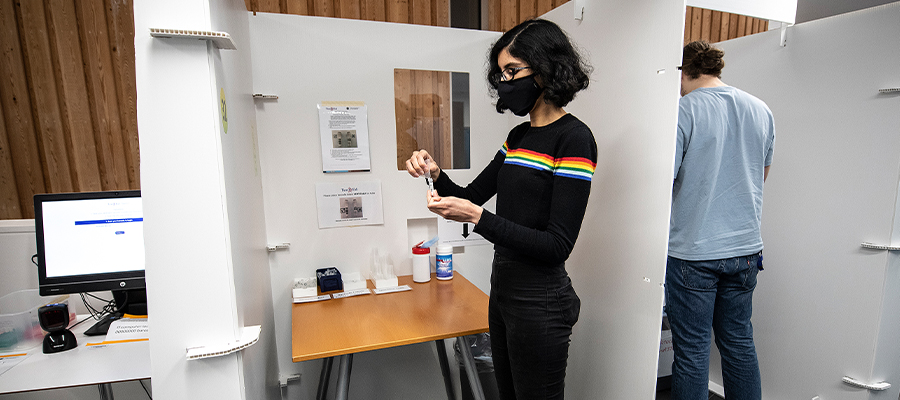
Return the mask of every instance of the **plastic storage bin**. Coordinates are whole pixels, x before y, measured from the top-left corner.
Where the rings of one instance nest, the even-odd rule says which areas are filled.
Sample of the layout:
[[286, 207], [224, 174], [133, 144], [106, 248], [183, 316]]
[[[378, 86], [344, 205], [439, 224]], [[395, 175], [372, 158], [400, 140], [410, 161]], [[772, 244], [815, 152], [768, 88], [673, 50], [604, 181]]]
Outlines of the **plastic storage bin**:
[[[0, 298], [0, 353], [14, 351], [18, 351], [30, 349], [41, 344], [45, 333], [40, 327], [37, 310], [44, 305], [54, 303], [68, 304], [69, 295], [64, 295], [52, 297], [41, 297], [37, 289], [16, 291]], [[69, 307], [70, 321], [75, 319], [74, 309]]]

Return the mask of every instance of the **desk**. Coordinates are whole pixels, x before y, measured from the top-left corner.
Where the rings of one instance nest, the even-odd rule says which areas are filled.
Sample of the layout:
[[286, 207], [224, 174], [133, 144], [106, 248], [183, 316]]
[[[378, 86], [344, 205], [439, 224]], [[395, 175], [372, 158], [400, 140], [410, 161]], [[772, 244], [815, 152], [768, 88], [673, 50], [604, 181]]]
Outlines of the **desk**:
[[[414, 283], [411, 276], [398, 277], [400, 285], [409, 285], [413, 290], [379, 295], [371, 294], [317, 302], [294, 304], [292, 308], [292, 360], [296, 362], [326, 358], [320, 379], [320, 396], [324, 398], [323, 383], [327, 384], [333, 357], [341, 356], [341, 363], [338, 384], [338, 399], [346, 398], [349, 385], [349, 373], [354, 353], [424, 342], [435, 340], [448, 396], [453, 398], [449, 375], [449, 366], [443, 340], [488, 331], [488, 296], [457, 272], [452, 280], [438, 281], [433, 274], [430, 282]], [[467, 374], [476, 398], [484, 398], [471, 353], [467, 346], [460, 346]], [[370, 280], [367, 287], [375, 288]]]
[[[54, 354], [44, 354], [40, 345], [27, 351], [28, 357], [0, 376], [0, 394], [91, 385], [101, 385], [101, 398], [112, 399], [111, 383], [150, 378], [150, 362], [149, 341], [143, 341], [102, 346], [87, 347], [86, 343], [96, 343], [104, 340], [106, 336], [84, 336], [83, 332], [89, 328], [95, 321], [90, 319], [71, 329], [77, 338], [78, 348]], [[84, 319], [85, 315], [79, 315], [78, 320]]]

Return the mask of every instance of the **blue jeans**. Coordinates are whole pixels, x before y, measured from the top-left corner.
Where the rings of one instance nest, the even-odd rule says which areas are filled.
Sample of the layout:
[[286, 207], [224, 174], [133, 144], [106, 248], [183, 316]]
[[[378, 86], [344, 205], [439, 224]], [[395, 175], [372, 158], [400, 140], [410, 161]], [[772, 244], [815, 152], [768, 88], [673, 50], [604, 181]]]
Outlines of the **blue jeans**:
[[706, 400], [708, 396], [709, 360], [711, 332], [715, 332], [715, 341], [721, 355], [725, 396], [727, 400], [761, 399], [761, 382], [751, 323], [752, 307], [752, 297], [757, 281], [759, 254], [747, 256], [707, 261], [689, 261], [668, 257], [666, 276], [666, 310], [673, 337], [674, 356], [671, 394], [673, 400]]
[[578, 321], [580, 302], [562, 263], [557, 265], [534, 265], [511, 260], [495, 254], [492, 269], [489, 308], [489, 324], [494, 368], [501, 400], [546, 399], [563, 399], [569, 343], [573, 325]]

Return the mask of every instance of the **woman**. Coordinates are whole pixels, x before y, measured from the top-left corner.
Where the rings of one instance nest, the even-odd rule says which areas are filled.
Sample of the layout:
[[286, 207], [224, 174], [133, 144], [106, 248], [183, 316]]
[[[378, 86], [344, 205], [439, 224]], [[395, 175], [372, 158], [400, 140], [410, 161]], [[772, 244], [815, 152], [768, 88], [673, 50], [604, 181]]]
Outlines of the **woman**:
[[[429, 173], [434, 181], [435, 191], [428, 193], [428, 209], [447, 219], [475, 224], [474, 231], [494, 244], [495, 253], [492, 268], [489, 319], [495, 373], [502, 399], [562, 399], [570, 334], [579, 314], [580, 301], [573, 288], [564, 265], [576, 241], [587, 205], [597, 153], [595, 140], [589, 128], [562, 108], [572, 100], [577, 92], [588, 87], [590, 67], [584, 63], [564, 32], [552, 22], [537, 19], [526, 21], [507, 32], [493, 45], [489, 58], [488, 83], [499, 98], [495, 108], [501, 113], [508, 109], [518, 116], [529, 115], [530, 120], [512, 129], [499, 152], [483, 171], [467, 187], [460, 187], [444, 174], [425, 150], [416, 151], [406, 163], [408, 171], [414, 178]], [[480, 206], [497, 194], [496, 215]]]

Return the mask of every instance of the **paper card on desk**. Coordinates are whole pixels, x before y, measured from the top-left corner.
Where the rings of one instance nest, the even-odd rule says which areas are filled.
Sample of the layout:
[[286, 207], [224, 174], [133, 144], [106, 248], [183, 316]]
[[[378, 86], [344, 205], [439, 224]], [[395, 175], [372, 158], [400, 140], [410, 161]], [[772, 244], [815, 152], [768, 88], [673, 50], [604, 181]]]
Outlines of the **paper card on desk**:
[[104, 341], [97, 343], [87, 343], [86, 346], [93, 346], [115, 344], [149, 340], [149, 326], [147, 318], [129, 318], [125, 317], [114, 321], [110, 324], [108, 332]]
[[0, 375], [1, 375], [16, 365], [24, 360], [28, 355], [28, 353], [22, 352], [20, 353], [0, 354]]
[[412, 290], [410, 286], [406, 285], [400, 285], [402, 286], [391, 287], [379, 289], [373, 289], [374, 293], [377, 294], [393, 293], [396, 292]]
[[297, 304], [300, 303], [313, 302], [331, 299], [331, 295], [325, 294], [325, 295], [305, 297], [297, 297], [293, 298], [293, 303]]
[[334, 293], [332, 296], [336, 299], [355, 296], [363, 295], [371, 293], [369, 289], [365, 288], [356, 289], [339, 293]]

